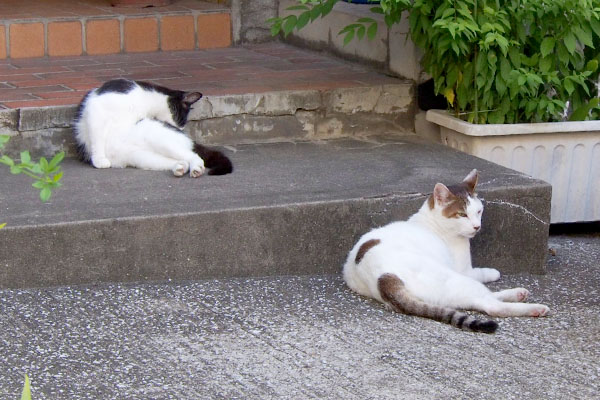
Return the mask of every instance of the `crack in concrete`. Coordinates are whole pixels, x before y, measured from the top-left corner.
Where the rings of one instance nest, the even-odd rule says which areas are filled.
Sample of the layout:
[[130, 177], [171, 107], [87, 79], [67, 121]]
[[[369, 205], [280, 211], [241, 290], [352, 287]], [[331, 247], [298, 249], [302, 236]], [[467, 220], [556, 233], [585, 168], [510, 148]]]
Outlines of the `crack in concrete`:
[[495, 204], [503, 206], [508, 206], [511, 208], [516, 208], [522, 211], [527, 215], [531, 216], [531, 217], [545, 225], [549, 225], [550, 223], [549, 221], [545, 221], [540, 218], [534, 214], [526, 208], [520, 205], [500, 200], [490, 201], [485, 200], [485, 204]]

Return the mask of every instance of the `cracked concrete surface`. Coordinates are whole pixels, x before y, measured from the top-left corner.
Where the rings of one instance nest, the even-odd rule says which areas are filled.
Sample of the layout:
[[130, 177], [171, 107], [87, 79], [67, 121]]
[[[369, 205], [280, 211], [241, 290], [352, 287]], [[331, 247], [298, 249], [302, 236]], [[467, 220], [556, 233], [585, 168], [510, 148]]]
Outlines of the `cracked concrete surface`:
[[[473, 260], [477, 265], [497, 268], [506, 273], [544, 271], [547, 235], [550, 200], [549, 185], [442, 146], [424, 142], [413, 137], [390, 136], [366, 141], [345, 139], [327, 141], [260, 144], [232, 146], [228, 152], [234, 164], [234, 173], [226, 176], [207, 176], [196, 179], [173, 177], [171, 173], [126, 169], [99, 170], [70, 159], [64, 162], [63, 187], [55, 191], [49, 203], [41, 204], [27, 177], [10, 175], [8, 169], [0, 169], [0, 180], [10, 182], [10, 190], [0, 193], [0, 202], [7, 227], [0, 231], [0, 287], [56, 286], [83, 283], [266, 275], [332, 273], [356, 239], [371, 228], [408, 217], [420, 207], [437, 182], [457, 183], [473, 168], [479, 169], [482, 180], [478, 192], [487, 201], [482, 232], [473, 241]], [[516, 207], [507, 207], [492, 202], [511, 203]]]
[[548, 260], [547, 276], [521, 274], [502, 277], [492, 288], [527, 287], [532, 293], [530, 300], [550, 305], [553, 314], [545, 318], [499, 318], [500, 328], [496, 335], [472, 334], [429, 320], [391, 313], [378, 303], [359, 297], [346, 288], [339, 275], [212, 280], [134, 285], [103, 285], [62, 288], [0, 291], [0, 372], [0, 398], [17, 398], [26, 372], [31, 378], [34, 399], [79, 399], [102, 398], [125, 399], [455, 399], [596, 399], [600, 390], [600, 265], [600, 234], [551, 237], [549, 245], [556, 254]]

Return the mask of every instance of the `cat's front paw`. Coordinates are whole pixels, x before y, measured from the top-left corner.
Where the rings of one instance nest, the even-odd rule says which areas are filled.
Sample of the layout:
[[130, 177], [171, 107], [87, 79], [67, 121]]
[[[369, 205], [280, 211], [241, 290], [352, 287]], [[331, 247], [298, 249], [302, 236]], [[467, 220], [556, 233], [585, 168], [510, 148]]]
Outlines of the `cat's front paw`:
[[478, 280], [483, 283], [493, 282], [499, 280], [501, 275], [499, 271], [497, 269], [491, 268], [474, 268], [474, 270], [478, 276]]
[[111, 166], [111, 162], [105, 157], [92, 157], [92, 165], [96, 168], [102, 169], [103, 168], [110, 168]]

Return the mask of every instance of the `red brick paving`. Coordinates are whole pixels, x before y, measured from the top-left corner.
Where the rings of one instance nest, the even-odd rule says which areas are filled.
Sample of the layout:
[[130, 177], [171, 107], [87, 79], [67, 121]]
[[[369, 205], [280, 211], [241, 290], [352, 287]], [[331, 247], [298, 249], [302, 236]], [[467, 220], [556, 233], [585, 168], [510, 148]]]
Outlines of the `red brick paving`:
[[149, 81], [176, 89], [200, 91], [206, 95], [219, 95], [302, 89], [329, 89], [391, 83], [398, 83], [397, 79], [377, 73], [367, 67], [354, 64], [326, 55], [278, 43], [270, 43], [245, 47], [241, 47], [207, 50], [67, 57], [16, 59], [0, 60], [0, 108], [17, 108], [77, 104], [87, 91], [110, 79], [122, 77]]

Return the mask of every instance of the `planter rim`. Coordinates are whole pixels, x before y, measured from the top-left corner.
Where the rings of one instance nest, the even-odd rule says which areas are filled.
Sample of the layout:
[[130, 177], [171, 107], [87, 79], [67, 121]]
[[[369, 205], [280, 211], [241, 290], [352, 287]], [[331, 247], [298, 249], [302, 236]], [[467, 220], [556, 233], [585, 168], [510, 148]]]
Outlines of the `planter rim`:
[[600, 120], [586, 121], [578, 121], [535, 123], [501, 124], [475, 124], [469, 123], [454, 117], [445, 110], [429, 110], [426, 114], [426, 120], [469, 136], [495, 136], [518, 135], [540, 133], [573, 132], [600, 131]]

